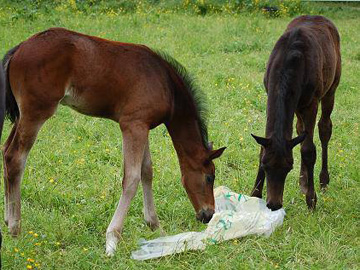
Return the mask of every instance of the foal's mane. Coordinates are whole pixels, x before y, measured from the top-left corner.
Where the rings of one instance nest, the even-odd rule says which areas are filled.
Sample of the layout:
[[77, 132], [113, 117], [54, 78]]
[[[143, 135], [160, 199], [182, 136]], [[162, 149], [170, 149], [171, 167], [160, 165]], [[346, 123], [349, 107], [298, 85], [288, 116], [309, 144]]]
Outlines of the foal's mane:
[[288, 103], [289, 99], [299, 99], [301, 83], [299, 80], [302, 73], [300, 69], [301, 67], [300, 63], [305, 59], [304, 51], [305, 45], [303, 35], [303, 30], [300, 28], [296, 28], [286, 33], [280, 38], [278, 45], [278, 53], [282, 53], [281, 66], [278, 77], [279, 82], [278, 89], [278, 97], [276, 102], [277, 110], [277, 114], [274, 128], [276, 136], [280, 141], [283, 137], [283, 125], [286, 117], [285, 112], [285, 104]]
[[191, 98], [196, 110], [196, 115], [197, 119], [203, 144], [208, 149], [208, 139], [207, 118], [208, 113], [206, 100], [204, 92], [197, 86], [194, 77], [187, 71], [185, 67], [170, 55], [162, 51], [156, 50], [152, 50], [172, 67], [179, 77], [181, 78], [187, 92]]

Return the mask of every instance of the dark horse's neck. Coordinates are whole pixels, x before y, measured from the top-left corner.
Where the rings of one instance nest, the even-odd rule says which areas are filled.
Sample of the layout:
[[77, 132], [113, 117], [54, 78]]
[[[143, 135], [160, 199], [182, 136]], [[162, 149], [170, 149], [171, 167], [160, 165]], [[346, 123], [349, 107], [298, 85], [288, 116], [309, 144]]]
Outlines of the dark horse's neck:
[[276, 142], [283, 145], [283, 142], [291, 140], [293, 131], [293, 123], [295, 112], [299, 102], [301, 94], [304, 71], [303, 59], [299, 59], [299, 61], [295, 61], [290, 64], [284, 65], [281, 71], [277, 73], [267, 74], [268, 103], [267, 104], [267, 114], [266, 137], [271, 138]]

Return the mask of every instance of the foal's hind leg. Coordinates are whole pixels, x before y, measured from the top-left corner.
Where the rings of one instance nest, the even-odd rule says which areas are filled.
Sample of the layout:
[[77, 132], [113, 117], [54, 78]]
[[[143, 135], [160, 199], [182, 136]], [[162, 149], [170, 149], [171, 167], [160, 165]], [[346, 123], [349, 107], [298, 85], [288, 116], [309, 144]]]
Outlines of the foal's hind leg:
[[141, 176], [141, 180], [143, 188], [144, 210], [144, 218], [148, 226], [153, 230], [157, 229], [159, 226], [159, 221], [155, 209], [153, 195], [152, 186], [153, 174], [151, 158], [149, 147], [149, 142], [147, 142], [145, 149], [144, 156], [142, 164]]
[[[17, 127], [17, 122], [15, 122], [9, 135], [3, 147], [3, 164], [4, 172], [6, 171], [5, 164], [5, 160], [4, 155], [9, 147], [9, 146], [13, 139], [14, 138]], [[6, 191], [7, 191], [7, 182], [5, 178], [4, 180], [4, 192], [5, 190], [4, 199], [4, 216], [5, 224], [8, 225], [8, 195]]]
[[36, 138], [38, 132], [44, 122], [53, 114], [54, 110], [52, 108], [50, 114], [48, 111], [43, 114], [33, 114], [37, 117], [31, 117], [24, 112], [18, 121], [18, 122], [14, 136], [10, 143], [6, 148], [4, 154], [4, 163], [5, 197], [6, 197], [5, 201], [7, 204], [5, 208], [7, 212], [6, 216], [8, 223], [9, 233], [16, 237], [20, 232], [21, 209], [20, 194], [20, 185], [28, 154]]
[[132, 199], [135, 195], [141, 178], [141, 169], [146, 145], [148, 138], [148, 127], [142, 123], [131, 122], [133, 123], [120, 123], [123, 135], [124, 170], [123, 187], [123, 191], [118, 205], [110, 224], [107, 229], [106, 236], [106, 251], [107, 255], [112, 256], [116, 250], [116, 246], [122, 230], [125, 217], [127, 213]]
[[[307, 178], [308, 180], [308, 175], [307, 170], [302, 159], [301, 160], [301, 166], [299, 180], [299, 185], [301, 190], [303, 194], [305, 194], [307, 193], [308, 185]], [[297, 115], [297, 122], [296, 126], [297, 134], [299, 135], [305, 131], [304, 123], [303, 122], [300, 115], [298, 113]]]
[[[329, 182], [328, 163], [328, 143], [331, 137], [332, 133], [332, 122], [330, 117], [334, 106], [334, 91], [331, 91], [322, 99], [321, 104], [322, 110], [322, 114], [318, 124], [319, 130], [319, 136], [321, 141], [322, 151], [322, 168], [320, 174], [320, 185], [322, 189], [326, 188]], [[336, 88], [337, 84], [335, 87]]]
[[316, 100], [311, 105], [299, 113], [303, 121], [305, 130], [307, 133], [307, 135], [301, 146], [301, 155], [302, 163], [307, 174], [307, 179], [306, 202], [309, 209], [315, 209], [317, 200], [316, 193], [314, 187], [314, 167], [316, 159], [316, 148], [313, 142], [314, 129], [316, 120], [317, 110], [318, 105]]

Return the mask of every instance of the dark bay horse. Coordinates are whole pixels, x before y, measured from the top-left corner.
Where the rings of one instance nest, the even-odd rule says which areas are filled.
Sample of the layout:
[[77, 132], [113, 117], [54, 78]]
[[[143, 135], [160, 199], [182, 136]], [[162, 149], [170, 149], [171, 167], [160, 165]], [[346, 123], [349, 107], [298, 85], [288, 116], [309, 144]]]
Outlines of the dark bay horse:
[[5, 70], [8, 77], [6, 107], [9, 117], [14, 123], [11, 133], [4, 146], [5, 196], [5, 219], [11, 235], [18, 235], [20, 231], [20, 184], [27, 156], [42, 125], [54, 114], [59, 103], [66, 105], [83, 114], [111, 119], [119, 123], [123, 138], [124, 169], [123, 190], [118, 206], [106, 233], [106, 251], [109, 256], [114, 253], [130, 203], [135, 194], [140, 180], [144, 190], [144, 219], [152, 229], [157, 228], [159, 223], [155, 210], [152, 191], [152, 169], [148, 138], [149, 130], [164, 122], [171, 137], [179, 159], [183, 184], [196, 212], [197, 219], [208, 223], [214, 212], [214, 199], [213, 190], [215, 171], [213, 160], [221, 155], [225, 148], [214, 150], [208, 145], [207, 130], [202, 112], [201, 100], [191, 78], [182, 66], [171, 57], [154, 52], [145, 46], [111, 41], [74, 32], [60, 28], [52, 28], [31, 37], [8, 52], [4, 59]]
[[[292, 148], [301, 142], [301, 163], [300, 182], [301, 190], [305, 193], [307, 206], [311, 209], [315, 209], [316, 203], [316, 193], [314, 189], [314, 166], [316, 159], [316, 150], [313, 140], [317, 111], [320, 101], [322, 113], [318, 124], [322, 150], [322, 167], [320, 175], [320, 184], [323, 189], [329, 184], [328, 162], [328, 144], [332, 131], [332, 123], [330, 117], [334, 104], [335, 91], [339, 83], [341, 72], [340, 39], [336, 28], [332, 22], [321, 16], [301, 16], [294, 19], [288, 26], [285, 32], [276, 43], [268, 62], [264, 82], [268, 96], [267, 109], [266, 139], [253, 135], [255, 139], [262, 147], [260, 154], [260, 164], [252, 195], [261, 198], [264, 180], [266, 176], [267, 192], [267, 204], [273, 211], [282, 207], [285, 178], [293, 166]], [[298, 137], [292, 139], [293, 123], [295, 113], [297, 117], [297, 128]]]

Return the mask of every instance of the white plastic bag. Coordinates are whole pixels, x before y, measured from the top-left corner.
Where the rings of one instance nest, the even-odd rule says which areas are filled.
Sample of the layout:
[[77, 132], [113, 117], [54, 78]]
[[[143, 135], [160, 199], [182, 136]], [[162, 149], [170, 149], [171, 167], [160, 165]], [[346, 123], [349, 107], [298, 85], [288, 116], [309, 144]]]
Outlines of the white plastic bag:
[[203, 232], [187, 232], [172, 236], [162, 237], [152, 240], [147, 241], [143, 239], [139, 242], [140, 248], [139, 250], [132, 252], [132, 258], [138, 260], [143, 260], [150, 259], [181, 252], [188, 250], [201, 250], [205, 248], [206, 244], [216, 243], [235, 238], [242, 237], [246, 235], [255, 234], [268, 236], [274, 231], [276, 227], [282, 224], [285, 213], [284, 209], [280, 209], [276, 211], [272, 211], [267, 208], [264, 200], [235, 193], [226, 187], [221, 186], [214, 189], [215, 203], [215, 213], [209, 223], [207, 229]]

